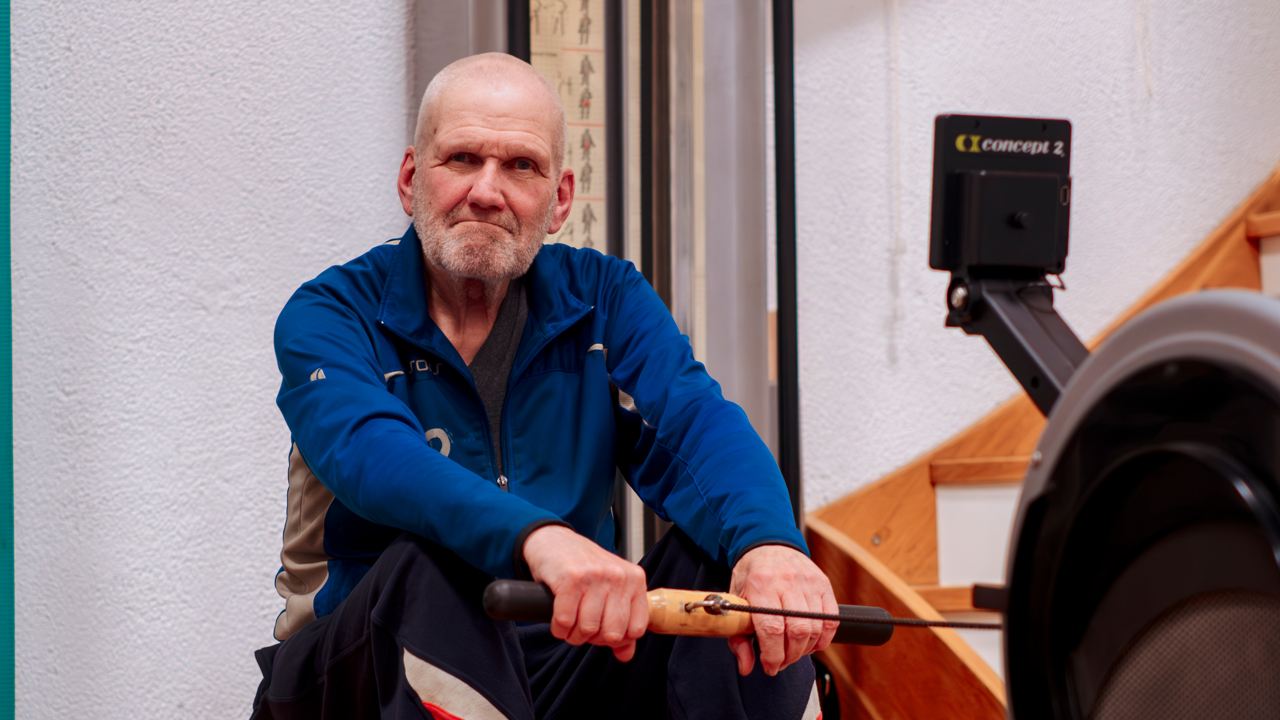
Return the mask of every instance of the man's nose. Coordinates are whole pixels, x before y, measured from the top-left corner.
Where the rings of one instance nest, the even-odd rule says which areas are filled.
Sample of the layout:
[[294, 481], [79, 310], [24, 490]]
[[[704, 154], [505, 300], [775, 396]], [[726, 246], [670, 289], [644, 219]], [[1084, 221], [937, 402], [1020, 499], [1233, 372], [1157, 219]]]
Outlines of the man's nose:
[[475, 175], [468, 198], [469, 203], [482, 208], [492, 210], [505, 210], [505, 201], [502, 184], [502, 169], [499, 162], [493, 158], [485, 162]]

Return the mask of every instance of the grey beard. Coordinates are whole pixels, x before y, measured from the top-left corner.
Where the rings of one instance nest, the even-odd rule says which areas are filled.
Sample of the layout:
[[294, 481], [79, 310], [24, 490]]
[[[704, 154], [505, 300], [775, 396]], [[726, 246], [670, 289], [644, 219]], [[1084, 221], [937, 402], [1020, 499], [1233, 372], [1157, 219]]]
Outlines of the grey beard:
[[421, 242], [424, 260], [433, 267], [439, 268], [454, 277], [480, 280], [488, 291], [502, 282], [525, 274], [543, 245], [555, 207], [554, 197], [541, 222], [532, 227], [521, 227], [517, 221], [515, 229], [506, 228], [511, 237], [505, 236], [498, 228], [475, 227], [464, 230], [448, 227], [448, 216], [433, 216], [418, 199], [423, 195], [416, 195], [414, 199], [414, 225]]

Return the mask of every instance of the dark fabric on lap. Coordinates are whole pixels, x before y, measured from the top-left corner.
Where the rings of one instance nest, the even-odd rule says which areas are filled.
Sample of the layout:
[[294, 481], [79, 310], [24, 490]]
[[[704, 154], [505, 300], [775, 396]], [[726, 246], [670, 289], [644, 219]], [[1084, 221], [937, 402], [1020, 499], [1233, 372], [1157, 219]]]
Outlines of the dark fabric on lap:
[[[630, 664], [617, 662], [608, 648], [570, 645], [553, 637], [547, 624], [520, 627], [488, 618], [482, 611], [481, 594], [492, 578], [462, 561], [450, 551], [406, 532], [389, 547], [353, 592], [332, 614], [314, 621], [283, 643], [256, 652], [264, 677], [255, 705], [254, 720], [318, 718], [431, 718], [405, 679], [402, 657], [404, 649], [468, 683], [508, 716], [519, 720], [593, 718], [724, 718], [734, 720], [801, 718], [815, 680], [812, 664], [805, 658], [773, 678], [763, 675], [758, 659], [751, 675], [741, 679], [725, 639], [644, 635]], [[642, 561], [650, 586], [720, 591], [728, 589], [729, 571], [713, 563], [685, 534], [673, 528]]]
[[259, 662], [270, 661], [271, 669], [255, 707], [254, 720], [380, 718], [430, 718], [405, 679], [402, 654], [404, 649], [468, 682], [510, 718], [533, 720], [528, 684], [521, 667], [522, 655], [512, 623], [495, 623], [480, 611], [482, 592], [492, 578], [461, 560], [454, 553], [407, 532], [390, 545], [354, 591], [332, 614], [313, 621], [280, 645], [258, 651]]

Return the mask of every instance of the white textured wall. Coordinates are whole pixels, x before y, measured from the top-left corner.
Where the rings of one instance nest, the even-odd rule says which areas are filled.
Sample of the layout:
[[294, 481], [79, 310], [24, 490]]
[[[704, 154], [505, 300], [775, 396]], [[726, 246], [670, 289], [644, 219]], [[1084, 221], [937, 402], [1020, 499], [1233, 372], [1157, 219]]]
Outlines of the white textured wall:
[[976, 0], [796, 0], [796, 68], [801, 390], [806, 507], [817, 508], [906, 463], [977, 419], [1021, 390], [983, 340], [943, 326], [948, 275], [927, 269], [933, 118], [943, 112], [1064, 117], [1072, 120], [1074, 196], [1066, 294], [1059, 294], [1059, 310], [1082, 338], [1092, 338], [1181, 260], [1280, 163], [1280, 4], [1272, 0], [1081, 1], [1015, 0], [995, 4]]
[[[29, 0], [12, 7], [14, 378], [18, 717], [201, 718], [244, 717], [259, 676], [250, 651], [266, 643], [279, 602], [271, 586], [283, 517], [288, 434], [273, 405], [277, 381], [269, 340], [276, 312], [298, 283], [404, 229], [393, 178], [403, 148], [409, 1], [34, 4]], [[1073, 244], [1062, 311], [1084, 337], [1091, 336], [1178, 261], [1280, 160], [1280, 8], [1273, 2], [1110, 3], [797, 0], [802, 393], [808, 505], [815, 508], [900, 465], [978, 417], [1018, 389], [983, 342], [942, 328], [945, 275], [926, 270], [931, 117], [942, 110], [1057, 115], [1075, 121]]]
[[270, 343], [275, 315], [294, 288], [330, 264], [348, 259], [408, 226], [393, 187], [405, 132], [406, 0], [292, 3], [252, 1], [35, 3], [12, 5], [13, 150], [12, 197], [18, 718], [246, 718], [259, 677], [251, 652], [267, 643], [280, 602], [271, 585], [283, 522], [288, 433], [273, 404], [278, 378]]

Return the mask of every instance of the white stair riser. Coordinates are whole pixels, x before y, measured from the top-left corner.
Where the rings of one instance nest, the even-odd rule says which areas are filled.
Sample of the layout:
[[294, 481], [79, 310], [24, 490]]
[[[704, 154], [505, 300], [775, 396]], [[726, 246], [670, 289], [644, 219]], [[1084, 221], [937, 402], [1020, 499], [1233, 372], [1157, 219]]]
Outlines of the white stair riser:
[[1005, 577], [1005, 559], [1021, 487], [1015, 484], [999, 485], [941, 485], [936, 488], [939, 584], [945, 586], [969, 585], [975, 583], [1003, 584]]

